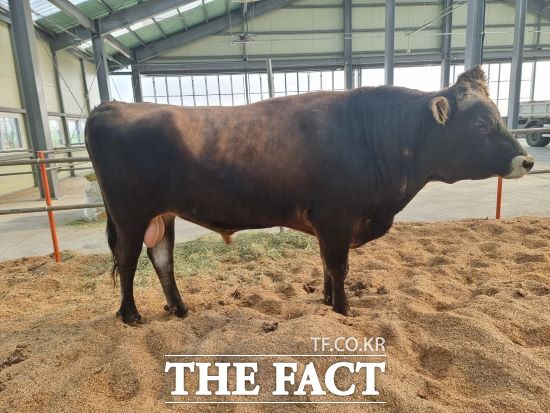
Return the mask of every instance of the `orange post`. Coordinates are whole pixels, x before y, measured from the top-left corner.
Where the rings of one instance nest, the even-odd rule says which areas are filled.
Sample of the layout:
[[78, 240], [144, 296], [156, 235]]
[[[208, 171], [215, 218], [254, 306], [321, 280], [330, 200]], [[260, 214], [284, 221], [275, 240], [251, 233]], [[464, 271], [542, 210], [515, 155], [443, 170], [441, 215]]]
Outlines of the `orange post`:
[[502, 177], [498, 177], [497, 191], [497, 195], [496, 214], [496, 219], [500, 219], [501, 215], [501, 211], [502, 193]]
[[[56, 262], [61, 262], [61, 259], [58, 242], [56, 227], [53, 211], [48, 211], [48, 216], [52, 240], [54, 251], [54, 257]], [[48, 179], [46, 169], [45, 163], [39, 163], [40, 174], [42, 186], [47, 207], [51, 207], [51, 198]], [[45, 159], [43, 151], [38, 151], [37, 154], [39, 159], [43, 160]]]

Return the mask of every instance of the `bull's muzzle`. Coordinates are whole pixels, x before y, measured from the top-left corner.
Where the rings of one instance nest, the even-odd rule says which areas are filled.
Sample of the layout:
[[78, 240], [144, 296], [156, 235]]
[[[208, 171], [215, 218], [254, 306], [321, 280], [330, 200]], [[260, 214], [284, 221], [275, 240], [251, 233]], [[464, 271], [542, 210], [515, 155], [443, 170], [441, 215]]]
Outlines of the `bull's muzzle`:
[[520, 178], [524, 176], [533, 168], [534, 164], [534, 159], [529, 155], [520, 155], [513, 158], [510, 165], [510, 173], [503, 178], [509, 179]]

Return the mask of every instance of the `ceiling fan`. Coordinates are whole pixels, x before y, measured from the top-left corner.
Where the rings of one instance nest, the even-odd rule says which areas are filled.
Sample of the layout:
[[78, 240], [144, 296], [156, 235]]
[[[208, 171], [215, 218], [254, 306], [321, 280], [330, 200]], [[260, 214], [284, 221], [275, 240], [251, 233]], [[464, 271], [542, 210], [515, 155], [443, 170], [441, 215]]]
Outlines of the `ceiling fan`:
[[[242, 3], [243, 19], [243, 32], [239, 33], [231, 34], [228, 43], [235, 45], [247, 45], [256, 43], [260, 42], [255, 34], [250, 33], [249, 29], [248, 14], [248, 4], [255, 2], [259, 0], [231, 0], [233, 3]], [[230, 25], [231, 27], [231, 20]]]

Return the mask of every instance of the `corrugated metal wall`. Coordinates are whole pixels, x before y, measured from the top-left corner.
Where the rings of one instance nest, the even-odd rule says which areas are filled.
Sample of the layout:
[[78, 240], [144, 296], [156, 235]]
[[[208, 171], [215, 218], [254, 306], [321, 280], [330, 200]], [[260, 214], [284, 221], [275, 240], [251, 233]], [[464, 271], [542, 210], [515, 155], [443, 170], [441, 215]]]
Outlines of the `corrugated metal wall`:
[[55, 67], [53, 63], [49, 44], [43, 40], [37, 38], [37, 50], [45, 97], [47, 110], [50, 112], [60, 112], [60, 106], [56, 87], [55, 72]]
[[87, 114], [85, 99], [85, 94], [81, 72], [80, 61], [72, 55], [65, 51], [57, 52], [57, 59], [61, 77], [60, 81], [61, 91], [65, 113], [73, 115]]
[[0, 93], [0, 107], [21, 108], [18, 86], [16, 75], [15, 64], [12, 53], [10, 53], [12, 47], [10, 39], [9, 26], [0, 22], [0, 50], [2, 50], [2, 57], [0, 60], [0, 84], [2, 93]]
[[[14, 117], [19, 119], [20, 130], [27, 147], [30, 147], [25, 126], [25, 114], [9, 112], [2, 112], [2, 108], [17, 109], [24, 109], [19, 92], [17, 74], [10, 36], [10, 26], [0, 21], [0, 49], [3, 53], [0, 62], [0, 116]], [[69, 115], [80, 115], [83, 107], [83, 115], [87, 116], [84, 88], [79, 59], [67, 51], [57, 52], [58, 63], [61, 75], [65, 81], [60, 78], [61, 91], [65, 112]], [[47, 112], [61, 112], [60, 100], [56, 84], [55, 69], [49, 43], [37, 37], [36, 41], [38, 58], [46, 102]], [[34, 186], [34, 181], [32, 175], [0, 176], [0, 195]], [[97, 87], [97, 82], [92, 80], [95, 75], [95, 69], [93, 63], [85, 63], [87, 83], [91, 87], [90, 98], [92, 106], [99, 104], [99, 93]], [[0, 167], [0, 174], [30, 171], [30, 167], [23, 166], [19, 167]], [[0, 153], [0, 160], [17, 156], [12, 153]], [[86, 152], [82, 151], [74, 156], [84, 156]], [[68, 176], [68, 173], [61, 173], [60, 177]]]
[[[313, 58], [320, 58], [330, 56], [341, 56], [343, 52], [343, 10], [341, 1], [329, 0], [297, 0], [289, 7], [256, 17], [252, 17], [249, 22], [249, 32], [257, 34], [257, 43], [247, 45], [247, 55], [252, 58], [256, 56], [269, 56], [282, 58], [303, 55]], [[401, 0], [397, 2], [396, 15], [395, 49], [397, 53], [428, 51], [440, 52], [442, 45], [441, 27], [442, 22], [436, 18], [441, 15], [443, 7], [441, 2], [427, 1], [423, 4], [417, 0]], [[385, 41], [384, 35], [385, 15], [384, 0], [353, 0], [352, 24], [353, 30], [353, 56], [384, 53]], [[161, 55], [157, 59], [164, 57], [182, 57], [188, 60], [202, 60], [243, 56], [242, 45], [230, 45], [228, 32], [236, 34], [242, 31], [241, 25], [226, 30], [226, 35], [213, 35]], [[503, 25], [513, 26], [515, 9], [513, 5], [500, 2], [488, 1], [486, 7], [486, 29], [485, 47], [499, 49], [505, 47], [511, 49], [513, 41], [513, 27], [497, 27]], [[465, 44], [467, 5], [456, 2], [453, 14], [452, 48], [464, 50]], [[538, 17], [532, 13], [527, 13], [526, 48], [536, 45], [535, 27]], [[541, 44], [550, 44], [550, 22], [544, 18], [542, 23]], [[433, 20], [435, 21], [416, 33], [411, 33]]]

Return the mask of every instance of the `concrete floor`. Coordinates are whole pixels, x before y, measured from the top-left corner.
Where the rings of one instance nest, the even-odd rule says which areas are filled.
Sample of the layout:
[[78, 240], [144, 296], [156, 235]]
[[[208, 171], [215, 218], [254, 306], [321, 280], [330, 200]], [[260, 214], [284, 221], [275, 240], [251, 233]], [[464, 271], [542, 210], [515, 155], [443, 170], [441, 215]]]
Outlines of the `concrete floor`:
[[[406, 208], [395, 219], [399, 221], [431, 221], [494, 217], [495, 211], [496, 178], [480, 181], [465, 181], [450, 185], [436, 182], [428, 184]], [[43, 213], [0, 216], [0, 261], [27, 256], [50, 254], [52, 250], [47, 215]], [[523, 215], [550, 216], [550, 174], [530, 176], [516, 181], [504, 181], [502, 214], [503, 218]], [[82, 210], [55, 212], [61, 250], [75, 250], [87, 253], [108, 251], [103, 224], [70, 225], [74, 221], [84, 216]], [[37, 189], [30, 189], [0, 198], [0, 209], [40, 206], [44, 203], [39, 200]], [[55, 204], [83, 203], [86, 181], [82, 178], [72, 178], [62, 181], [61, 188], [62, 197]], [[178, 242], [187, 241], [209, 232], [203, 228], [179, 219], [176, 222], [176, 238]], [[550, 146], [543, 148], [527, 148], [536, 160], [535, 169], [550, 169]]]

